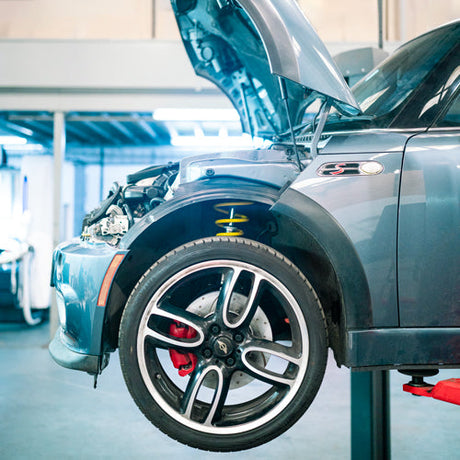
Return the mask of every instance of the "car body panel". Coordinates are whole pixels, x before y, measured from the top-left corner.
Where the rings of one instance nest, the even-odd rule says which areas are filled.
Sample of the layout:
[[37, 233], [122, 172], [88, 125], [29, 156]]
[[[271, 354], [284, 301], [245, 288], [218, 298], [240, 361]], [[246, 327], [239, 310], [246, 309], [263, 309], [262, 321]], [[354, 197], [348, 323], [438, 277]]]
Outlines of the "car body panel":
[[75, 370], [83, 371], [93, 375], [98, 374], [108, 363], [109, 354], [105, 354], [105, 360], [103, 360], [103, 356], [99, 354], [95, 355], [84, 353], [79, 353], [72, 350], [67, 344], [62, 328], [59, 327], [53, 339], [49, 345], [49, 351], [54, 361], [63, 367]]
[[[361, 327], [370, 328], [373, 324], [372, 312], [368, 281], [361, 261], [351, 240], [344, 230], [331, 214], [316, 202], [293, 188], [288, 188], [270, 210], [281, 224], [286, 217], [291, 220], [301, 228], [303, 232], [302, 236], [305, 242], [314, 239], [324, 252], [332, 264], [336, 272], [340, 288], [340, 294], [345, 329], [349, 327]], [[284, 235], [282, 240], [289, 244], [289, 237]], [[274, 238], [275, 243], [278, 238]]]
[[202, 155], [189, 157], [182, 160], [180, 166], [180, 175], [179, 180], [181, 184], [193, 182], [198, 180], [222, 177], [246, 178], [250, 180], [275, 187], [280, 188], [288, 182], [292, 181], [298, 176], [298, 166], [293, 162], [287, 160], [284, 150], [266, 149], [251, 150]]
[[[112, 351], [118, 346], [118, 325], [127, 297], [144, 272], [157, 260], [180, 245], [205, 236], [214, 236], [219, 230], [214, 221], [221, 217], [213, 208], [216, 203], [240, 201], [257, 203], [257, 209], [251, 211], [252, 223], [246, 235], [255, 239], [264, 229], [266, 221], [271, 218], [268, 214], [268, 209], [275, 203], [279, 196], [279, 189], [267, 185], [231, 177], [217, 177], [213, 179], [208, 179], [187, 183], [179, 187], [174, 197], [156, 208], [133, 226], [119, 243], [119, 248], [130, 252], [130, 255], [123, 260], [114, 278], [111, 293], [108, 299], [106, 315], [108, 330], [106, 343]], [[257, 219], [256, 212], [261, 216], [260, 222], [253, 222]]]
[[281, 76], [335, 100], [348, 113], [360, 113], [360, 108], [337, 66], [325, 46], [308, 20], [304, 15], [297, 2], [293, 0], [238, 0], [255, 24], [265, 46], [272, 73]]
[[[306, 170], [302, 172], [290, 188], [313, 200], [330, 214], [350, 240], [357, 253], [365, 272], [370, 292], [372, 308], [372, 327], [393, 327], [399, 325], [396, 279], [396, 235], [398, 211], [398, 198], [402, 153], [407, 136], [401, 135], [399, 147], [387, 152], [364, 154], [355, 153], [331, 155], [319, 155]], [[346, 162], [359, 162], [361, 161], [375, 161], [382, 165], [384, 169], [380, 174], [365, 176], [343, 174], [334, 176], [319, 176], [318, 171], [324, 163], [342, 164]], [[346, 308], [355, 308], [352, 304]]]
[[66, 322], [61, 323], [59, 338], [67, 348], [76, 353], [92, 355], [100, 355], [103, 324], [105, 313], [105, 306], [97, 306], [98, 298], [104, 277], [115, 255], [128, 252], [110, 246], [104, 243], [89, 243], [76, 240], [69, 243], [62, 243], [54, 252], [53, 261], [52, 284], [56, 289], [60, 319]]
[[395, 369], [413, 369], [418, 367], [424, 369], [429, 368], [456, 367], [460, 365], [459, 351], [460, 347], [460, 328], [443, 328], [387, 328], [367, 330], [353, 330], [348, 332], [347, 342], [346, 365], [353, 368], [369, 368], [373, 369], [377, 367]]
[[460, 130], [454, 131], [433, 130], [425, 134], [421, 134], [409, 140], [405, 154], [402, 178], [399, 229], [399, 294], [401, 327], [415, 327], [421, 324], [428, 326], [460, 326]]
[[342, 154], [348, 155], [361, 154], [375, 154], [397, 152], [403, 152], [405, 144], [410, 137], [421, 132], [421, 130], [410, 131], [377, 129], [359, 130], [340, 132], [324, 132], [322, 136], [329, 139], [325, 146], [319, 150], [319, 155]]

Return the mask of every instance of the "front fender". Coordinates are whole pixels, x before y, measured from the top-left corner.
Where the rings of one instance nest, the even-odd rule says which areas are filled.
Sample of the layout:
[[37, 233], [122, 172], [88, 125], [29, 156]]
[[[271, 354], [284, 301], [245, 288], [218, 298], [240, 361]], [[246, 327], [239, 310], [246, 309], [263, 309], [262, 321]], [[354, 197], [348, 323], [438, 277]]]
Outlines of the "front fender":
[[109, 296], [106, 317], [108, 324], [106, 331], [108, 335], [104, 340], [110, 349], [116, 348], [120, 318], [128, 297], [140, 278], [155, 261], [176, 247], [199, 238], [214, 236], [220, 230], [214, 222], [219, 217], [213, 209], [214, 204], [227, 201], [249, 201], [255, 204], [242, 211], [250, 216], [250, 221], [244, 229], [246, 237], [256, 239], [266, 228], [268, 220], [272, 219], [269, 210], [279, 197], [279, 190], [270, 186], [250, 181], [223, 177], [225, 178], [207, 179], [185, 184], [179, 187], [174, 198], [158, 206], [133, 226], [120, 242], [119, 249], [130, 252], [123, 261], [116, 274]]
[[335, 272], [339, 286], [342, 306], [342, 315], [345, 323], [342, 327], [346, 329], [355, 328], [367, 328], [372, 327], [372, 317], [371, 300], [368, 283], [362, 264], [352, 242], [342, 227], [328, 212], [312, 199], [292, 189], [287, 189], [271, 209], [277, 219], [281, 230], [285, 227], [289, 228], [288, 222], [293, 222], [302, 229], [303, 235], [294, 237], [298, 240], [289, 243], [289, 239], [294, 232], [283, 231], [279, 233], [290, 233], [290, 235], [282, 235], [283, 240], [287, 240], [284, 244], [292, 244], [301, 247], [307, 244], [309, 240], [314, 240], [330, 262]]

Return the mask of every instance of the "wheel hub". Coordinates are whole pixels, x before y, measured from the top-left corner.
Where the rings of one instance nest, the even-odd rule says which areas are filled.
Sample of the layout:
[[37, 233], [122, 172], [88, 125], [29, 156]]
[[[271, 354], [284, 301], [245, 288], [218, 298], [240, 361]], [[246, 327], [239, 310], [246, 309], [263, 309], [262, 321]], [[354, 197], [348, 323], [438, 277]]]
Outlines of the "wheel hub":
[[214, 356], [220, 358], [224, 358], [232, 354], [234, 350], [233, 340], [222, 333], [221, 335], [214, 340], [212, 347], [213, 352]]
[[[188, 306], [187, 311], [198, 315], [205, 318], [209, 317], [214, 313], [219, 292], [215, 291], [203, 295], [195, 300]], [[273, 337], [268, 318], [260, 308], [258, 308], [250, 325], [249, 331], [252, 337], [265, 339], [271, 341]], [[248, 298], [238, 293], [234, 293], [231, 300], [229, 308], [230, 313], [238, 316], [245, 307]], [[253, 378], [241, 371], [237, 371], [232, 379], [230, 387], [231, 390], [240, 388], [247, 385], [253, 381]], [[253, 364], [263, 369], [266, 365], [271, 356], [262, 353], [258, 353], [252, 358]], [[215, 342], [209, 341], [204, 354], [206, 359], [214, 356], [220, 356], [215, 353], [214, 346]], [[234, 334], [234, 339], [228, 338], [231, 340], [233, 351], [237, 348], [238, 344], [243, 340], [243, 335], [236, 331]], [[217, 382], [211, 376], [203, 382], [205, 387], [214, 388]], [[214, 331], [210, 329], [208, 332], [212, 335], [217, 334], [216, 337], [220, 337], [218, 328]], [[227, 361], [234, 358], [230, 356], [224, 357], [225, 363], [229, 365]]]

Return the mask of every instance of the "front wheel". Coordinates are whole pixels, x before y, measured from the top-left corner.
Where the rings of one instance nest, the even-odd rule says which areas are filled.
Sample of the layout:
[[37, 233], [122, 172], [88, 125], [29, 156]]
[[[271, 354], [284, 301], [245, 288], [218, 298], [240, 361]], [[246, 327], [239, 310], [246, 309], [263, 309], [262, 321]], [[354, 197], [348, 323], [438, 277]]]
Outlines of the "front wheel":
[[307, 409], [316, 395], [323, 377], [327, 356], [326, 334], [324, 316], [318, 299], [307, 279], [288, 259], [268, 246], [243, 238], [213, 237], [189, 243], [169, 253], [152, 266], [141, 279], [128, 300], [121, 322], [119, 343], [122, 371], [129, 390], [141, 410], [151, 422], [171, 437], [191, 446], [211, 451], [234, 451], [246, 449], [265, 443], [287, 430]]

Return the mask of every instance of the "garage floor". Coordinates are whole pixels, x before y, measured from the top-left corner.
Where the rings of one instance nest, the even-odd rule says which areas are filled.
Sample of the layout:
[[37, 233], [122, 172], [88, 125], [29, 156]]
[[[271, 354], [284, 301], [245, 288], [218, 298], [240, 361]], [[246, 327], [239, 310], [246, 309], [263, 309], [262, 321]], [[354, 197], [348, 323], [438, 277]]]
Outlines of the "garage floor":
[[[47, 349], [49, 332], [48, 323], [33, 329], [21, 325], [0, 324], [0, 459], [76, 459], [99, 458], [122, 459], [159, 459], [167, 456], [171, 459], [278, 459], [350, 459], [350, 375], [347, 369], [338, 369], [330, 357], [325, 379], [317, 397], [310, 409], [295, 426], [282, 436], [268, 444], [242, 453], [228, 454], [212, 454], [185, 447], [165, 436], [145, 419], [129, 396], [119, 368], [118, 355], [113, 355], [109, 366], [100, 377], [98, 389], [92, 390], [92, 378], [86, 374], [61, 368], [50, 359]], [[391, 371], [392, 459], [460, 459], [460, 407], [424, 398], [418, 398], [402, 393], [401, 386], [408, 378]], [[440, 372], [441, 378], [460, 377], [460, 370]]]

